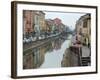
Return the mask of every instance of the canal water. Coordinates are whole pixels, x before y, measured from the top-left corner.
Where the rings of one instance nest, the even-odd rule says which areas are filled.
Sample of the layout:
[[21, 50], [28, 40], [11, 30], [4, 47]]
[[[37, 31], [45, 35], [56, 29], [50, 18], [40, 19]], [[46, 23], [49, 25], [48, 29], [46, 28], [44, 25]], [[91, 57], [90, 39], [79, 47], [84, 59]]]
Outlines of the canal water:
[[63, 58], [63, 55], [67, 47], [68, 49], [70, 41], [71, 40], [66, 40], [61, 44], [61, 48], [57, 50], [54, 49], [52, 52], [47, 52], [45, 55], [45, 59], [43, 63], [40, 67], [41, 68], [54, 68], [61, 67], [61, 62]]
[[67, 48], [69, 48], [70, 43], [71, 39], [71, 35], [66, 36], [68, 37], [55, 37], [51, 40], [44, 44], [40, 46], [36, 47], [35, 48], [30, 50], [31, 51], [24, 52], [23, 63], [23, 69], [27, 69], [40, 68], [54, 68], [61, 67], [61, 63], [63, 59], [64, 54]]

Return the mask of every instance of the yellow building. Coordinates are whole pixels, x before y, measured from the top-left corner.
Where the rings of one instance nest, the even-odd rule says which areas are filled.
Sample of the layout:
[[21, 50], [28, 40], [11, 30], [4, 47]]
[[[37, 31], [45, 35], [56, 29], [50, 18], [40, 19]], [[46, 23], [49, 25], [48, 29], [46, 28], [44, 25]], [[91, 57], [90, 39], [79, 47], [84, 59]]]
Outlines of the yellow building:
[[82, 38], [80, 39], [82, 39], [81, 42], [86, 45], [90, 45], [91, 41], [91, 15], [89, 14], [87, 14], [80, 17], [80, 18], [76, 23], [76, 32], [79, 36], [80, 34]]
[[39, 13], [39, 19], [40, 29], [42, 32], [46, 30], [45, 19], [45, 12], [44, 14], [41, 10]]
[[40, 30], [41, 31], [42, 31], [46, 30], [45, 21], [45, 13], [41, 11], [33, 11], [33, 19], [34, 25], [38, 25]]

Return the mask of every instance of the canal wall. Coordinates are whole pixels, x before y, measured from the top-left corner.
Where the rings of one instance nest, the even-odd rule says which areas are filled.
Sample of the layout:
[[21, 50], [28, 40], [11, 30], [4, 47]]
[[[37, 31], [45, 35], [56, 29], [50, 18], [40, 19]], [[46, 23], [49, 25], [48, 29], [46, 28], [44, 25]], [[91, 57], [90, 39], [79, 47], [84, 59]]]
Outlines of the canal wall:
[[60, 36], [54, 36], [56, 37], [46, 38], [48, 39], [38, 40], [33, 42], [29, 44], [23, 44], [23, 52], [25, 52], [33, 48], [35, 48], [45, 44], [45, 43], [49, 43], [48, 42], [58, 38]]

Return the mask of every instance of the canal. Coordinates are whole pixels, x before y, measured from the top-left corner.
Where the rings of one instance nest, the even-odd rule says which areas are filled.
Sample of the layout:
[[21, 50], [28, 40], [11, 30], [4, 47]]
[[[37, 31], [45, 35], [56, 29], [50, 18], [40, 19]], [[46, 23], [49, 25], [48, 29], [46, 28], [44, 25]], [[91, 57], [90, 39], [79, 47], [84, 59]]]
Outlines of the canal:
[[37, 47], [33, 48], [30, 50], [26, 52], [24, 52], [23, 63], [23, 69], [27, 69], [38, 68], [55, 68], [63, 66], [61, 64], [61, 63], [63, 59], [63, 57], [67, 48], [69, 48], [70, 43], [71, 35], [66, 36], [68, 37], [59, 36], [61, 37], [56, 37], [53, 39], [49, 41], [44, 44]]

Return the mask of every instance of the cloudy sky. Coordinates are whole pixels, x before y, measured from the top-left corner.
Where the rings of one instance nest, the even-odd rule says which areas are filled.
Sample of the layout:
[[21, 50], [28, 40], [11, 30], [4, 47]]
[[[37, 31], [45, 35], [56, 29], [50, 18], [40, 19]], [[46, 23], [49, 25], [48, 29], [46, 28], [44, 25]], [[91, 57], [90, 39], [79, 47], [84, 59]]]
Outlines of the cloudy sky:
[[47, 11], [43, 13], [47, 14], [45, 16], [46, 19], [50, 19], [59, 18], [61, 19], [63, 24], [70, 26], [71, 29], [74, 29], [75, 28], [75, 24], [78, 19], [83, 15], [85, 15], [85, 13], [69, 13], [65, 12], [67, 13], [63, 12], [47, 12]]

